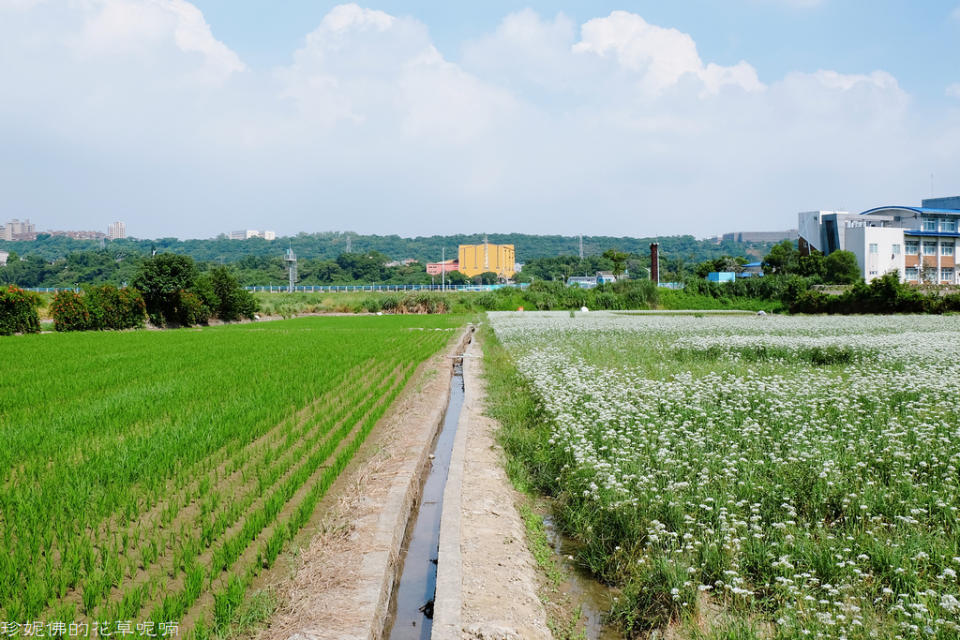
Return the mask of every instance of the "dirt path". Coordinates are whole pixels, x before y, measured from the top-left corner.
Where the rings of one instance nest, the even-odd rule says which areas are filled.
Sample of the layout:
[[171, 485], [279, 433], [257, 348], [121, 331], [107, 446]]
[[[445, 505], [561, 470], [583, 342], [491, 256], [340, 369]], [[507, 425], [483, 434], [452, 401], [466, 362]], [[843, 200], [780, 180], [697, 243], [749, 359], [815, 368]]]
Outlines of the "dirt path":
[[525, 527], [515, 507], [519, 497], [508, 480], [503, 465], [503, 453], [494, 437], [499, 424], [484, 415], [485, 389], [480, 373], [482, 352], [476, 340], [468, 347], [464, 361], [465, 402], [461, 413], [444, 501], [438, 569], [438, 584], [432, 640], [460, 640], [464, 638], [491, 640], [533, 640], [551, 638], [545, 610], [538, 596], [538, 575], [534, 561], [527, 547]]
[[452, 344], [423, 364], [388, 416], [375, 429], [348, 472], [339, 478], [338, 503], [330, 507], [317, 535], [301, 553], [297, 570], [291, 581], [282, 586], [281, 606], [268, 627], [258, 634], [258, 640], [338, 640], [379, 638], [387, 610], [398, 559], [397, 554], [413, 502], [419, 489], [419, 477], [427, 461], [433, 438], [442, 419], [449, 392], [451, 361], [447, 356], [455, 351], [457, 342]]

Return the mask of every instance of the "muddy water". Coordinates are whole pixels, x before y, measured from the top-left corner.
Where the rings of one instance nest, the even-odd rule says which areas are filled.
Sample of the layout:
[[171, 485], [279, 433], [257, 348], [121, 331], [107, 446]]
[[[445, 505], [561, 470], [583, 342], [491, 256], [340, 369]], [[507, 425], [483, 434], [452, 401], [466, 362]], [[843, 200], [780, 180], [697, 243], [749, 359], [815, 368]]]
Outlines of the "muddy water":
[[614, 630], [604, 625], [605, 614], [611, 609], [613, 595], [610, 589], [595, 580], [571, 558], [576, 556], [576, 544], [558, 531], [553, 518], [549, 515], [543, 515], [544, 531], [549, 542], [568, 576], [560, 588], [570, 599], [573, 606], [580, 606], [585, 640], [616, 640], [623, 637]]
[[389, 615], [383, 637], [393, 640], [429, 639], [431, 634], [433, 603], [436, 586], [439, 533], [442, 502], [457, 425], [464, 400], [464, 389], [461, 363], [457, 360], [451, 380], [449, 401], [442, 426], [435, 443], [423, 487], [421, 500], [410, 520], [401, 551], [401, 570], [399, 580], [394, 588]]

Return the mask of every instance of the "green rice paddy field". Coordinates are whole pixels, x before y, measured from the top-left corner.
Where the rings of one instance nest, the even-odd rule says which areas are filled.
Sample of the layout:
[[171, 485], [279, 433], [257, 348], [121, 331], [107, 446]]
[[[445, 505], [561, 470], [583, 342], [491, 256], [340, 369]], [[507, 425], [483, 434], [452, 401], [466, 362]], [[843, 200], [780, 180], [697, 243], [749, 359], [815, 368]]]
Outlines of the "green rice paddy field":
[[[49, 636], [51, 620], [79, 626], [79, 634], [96, 635], [98, 623], [129, 625], [132, 633], [163, 635], [174, 625], [179, 634], [205, 635], [230, 625], [255, 577], [275, 563], [278, 555], [316, 511], [319, 502], [420, 364], [450, 341], [463, 319], [452, 316], [387, 316], [377, 317], [312, 318], [191, 330], [56, 334], [0, 339], [0, 617], [6, 633], [23, 634], [26, 624], [42, 620]], [[52, 626], [68, 636], [78, 628]]]

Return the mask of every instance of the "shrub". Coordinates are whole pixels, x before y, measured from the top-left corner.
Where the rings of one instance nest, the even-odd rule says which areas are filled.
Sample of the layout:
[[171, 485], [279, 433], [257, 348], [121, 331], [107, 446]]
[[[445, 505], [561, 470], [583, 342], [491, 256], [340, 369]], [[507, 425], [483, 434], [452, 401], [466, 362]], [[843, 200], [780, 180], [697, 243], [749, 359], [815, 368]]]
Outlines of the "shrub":
[[181, 291], [177, 297], [178, 302], [174, 310], [172, 321], [185, 326], [197, 324], [206, 324], [210, 317], [211, 311], [202, 300], [199, 295], [189, 291]]
[[68, 290], [57, 292], [50, 308], [56, 331], [109, 330], [117, 330], [143, 327], [146, 315], [145, 304], [139, 291], [131, 288], [118, 289], [110, 284], [97, 287], [91, 287], [80, 293]]
[[0, 335], [12, 335], [16, 333], [36, 333], [40, 331], [39, 317], [37, 310], [41, 303], [39, 296], [11, 285], [5, 290], [0, 290]]
[[146, 309], [145, 302], [142, 295], [137, 289], [130, 287], [125, 287], [118, 290], [117, 296], [118, 304], [118, 318], [119, 326], [113, 327], [118, 329], [125, 328], [141, 328], [144, 326], [146, 317]]
[[635, 281], [626, 280], [617, 282], [613, 285], [613, 291], [622, 297], [627, 309], [642, 309], [654, 307], [659, 301], [659, 293], [656, 284], [649, 280]]
[[401, 307], [399, 311], [402, 313], [416, 313], [423, 314], [446, 313], [448, 309], [446, 300], [442, 295], [430, 293], [418, 293], [405, 296], [401, 302]]
[[72, 290], [61, 290], [54, 297], [50, 309], [56, 331], [79, 331], [88, 330], [91, 325], [90, 313], [87, 307], [85, 297], [79, 293]]
[[364, 299], [360, 304], [360, 310], [372, 313], [380, 312], [383, 307], [383, 301], [376, 297], [370, 297]]
[[207, 274], [202, 274], [197, 277], [188, 291], [196, 296], [209, 311], [209, 315], [219, 317], [219, 310], [222, 304], [221, 297], [218, 295], [211, 277]]
[[237, 280], [226, 267], [220, 266], [211, 271], [209, 279], [216, 302], [208, 305], [213, 311], [215, 316], [224, 321], [230, 321], [239, 320], [244, 317], [252, 319], [259, 309], [259, 304], [252, 293], [242, 288]]
[[132, 288], [118, 289], [111, 285], [104, 285], [99, 287], [91, 287], [85, 291], [86, 305], [91, 317], [91, 329], [106, 330], [118, 330], [144, 327], [146, 314], [145, 303], [140, 292]]

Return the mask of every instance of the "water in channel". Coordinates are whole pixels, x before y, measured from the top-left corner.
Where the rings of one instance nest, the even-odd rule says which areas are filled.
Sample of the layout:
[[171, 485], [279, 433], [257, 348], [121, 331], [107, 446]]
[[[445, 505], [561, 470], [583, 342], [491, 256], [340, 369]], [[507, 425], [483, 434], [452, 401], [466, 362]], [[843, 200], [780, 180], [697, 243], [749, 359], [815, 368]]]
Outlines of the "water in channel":
[[389, 616], [384, 636], [392, 640], [429, 640], [432, 628], [433, 604], [436, 586], [439, 534], [442, 502], [457, 425], [464, 400], [462, 366], [459, 360], [454, 364], [454, 373], [451, 379], [449, 400], [442, 427], [435, 442], [425, 479], [420, 503], [415, 515], [411, 516], [412, 529], [409, 524], [401, 554], [401, 574], [393, 592]]
[[572, 606], [579, 606], [583, 628], [583, 637], [587, 640], [614, 640], [622, 637], [616, 630], [604, 624], [606, 615], [612, 605], [612, 593], [610, 589], [595, 580], [572, 559], [576, 553], [576, 544], [559, 532], [552, 516], [543, 515], [544, 529], [547, 539], [566, 572], [567, 578], [559, 589], [570, 598]]

